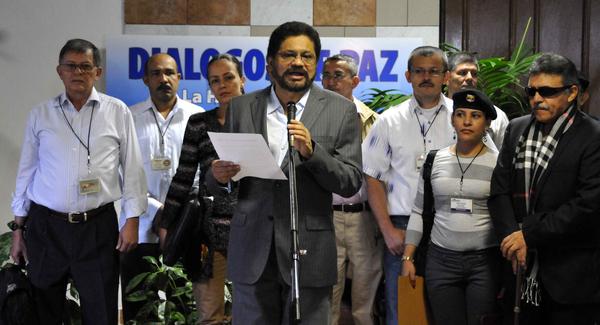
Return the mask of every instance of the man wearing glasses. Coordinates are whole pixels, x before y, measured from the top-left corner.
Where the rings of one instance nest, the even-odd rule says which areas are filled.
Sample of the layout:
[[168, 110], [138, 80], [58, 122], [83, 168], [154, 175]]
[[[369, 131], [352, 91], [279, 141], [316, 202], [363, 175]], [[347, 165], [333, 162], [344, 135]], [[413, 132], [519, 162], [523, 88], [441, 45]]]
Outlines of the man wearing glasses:
[[[268, 88], [232, 99], [226, 124], [233, 132], [262, 134], [273, 156], [284, 172], [288, 173], [288, 135], [293, 135], [298, 208], [298, 231], [300, 250], [300, 308], [302, 324], [329, 324], [331, 287], [337, 282], [335, 237], [332, 216], [332, 193], [348, 196], [355, 194], [361, 187], [361, 165], [359, 121], [354, 104], [349, 100], [313, 85], [321, 47], [319, 35], [314, 28], [302, 22], [288, 22], [276, 28], [270, 37], [267, 53], [267, 70], [273, 84]], [[239, 186], [238, 202], [231, 223], [227, 273], [234, 284], [233, 324], [288, 324], [290, 319], [291, 255], [289, 189], [287, 181], [246, 177], [230, 186]], [[240, 170], [240, 166], [232, 162], [215, 160], [207, 175], [207, 184], [213, 195], [219, 195], [228, 182]], [[297, 110], [295, 119], [287, 122], [286, 113], [295, 106]]]
[[[131, 114], [126, 105], [119, 100], [96, 91], [94, 84], [101, 76], [100, 53], [94, 44], [82, 39], [71, 39], [60, 50], [57, 72], [65, 87], [65, 92], [34, 108], [28, 118], [12, 204], [14, 216], [11, 256], [16, 263], [27, 261], [28, 276], [32, 282], [38, 315], [43, 324], [62, 324], [65, 304], [65, 293], [68, 280], [72, 279], [79, 292], [84, 324], [117, 324], [117, 302], [119, 263], [119, 253], [134, 249], [138, 240], [138, 217], [146, 210], [146, 185], [140, 152]], [[113, 202], [120, 199], [126, 219], [123, 228], [119, 230]]]
[[[366, 325], [373, 324], [373, 303], [382, 273], [383, 242], [368, 205], [365, 183], [361, 190], [352, 196], [346, 198], [336, 194], [333, 195], [333, 210], [337, 252], [337, 264], [338, 280], [333, 289], [332, 300], [332, 324], [337, 325], [340, 317], [340, 305], [345, 286], [346, 274], [352, 274], [351, 304], [354, 323], [358, 325]], [[355, 103], [361, 122], [361, 140], [365, 138], [378, 115], [362, 102], [353, 96], [353, 90], [360, 82], [357, 72], [358, 68], [356, 60], [350, 56], [342, 54], [338, 54], [327, 58], [323, 66], [322, 84], [324, 88], [338, 93]]]
[[366, 176], [369, 204], [381, 231], [386, 245], [384, 260], [386, 311], [386, 325], [396, 325], [402, 316], [397, 314], [397, 278], [401, 274], [403, 261], [412, 262], [412, 259], [403, 257], [405, 232], [417, 190], [419, 173], [428, 151], [449, 146], [455, 141], [456, 136], [450, 121], [452, 110], [452, 101], [442, 94], [442, 87], [448, 78], [448, 62], [445, 53], [438, 48], [427, 46], [415, 48], [411, 53], [408, 62], [408, 69], [405, 74], [407, 81], [412, 84], [413, 94], [411, 99], [389, 109], [380, 115], [362, 145], [363, 155], [363, 171]]
[[[557, 54], [542, 54], [531, 66], [526, 90], [533, 114], [515, 119], [510, 122], [492, 179], [490, 197], [488, 204], [504, 257], [512, 263], [512, 271], [523, 276], [521, 311], [521, 324], [593, 324], [600, 321], [600, 177], [600, 125], [590, 116], [578, 109], [577, 102], [580, 87], [576, 67], [570, 60]], [[504, 285], [510, 289], [504, 294], [511, 305], [515, 296], [515, 277], [511, 273]], [[512, 319], [512, 307], [507, 305], [505, 319]]]

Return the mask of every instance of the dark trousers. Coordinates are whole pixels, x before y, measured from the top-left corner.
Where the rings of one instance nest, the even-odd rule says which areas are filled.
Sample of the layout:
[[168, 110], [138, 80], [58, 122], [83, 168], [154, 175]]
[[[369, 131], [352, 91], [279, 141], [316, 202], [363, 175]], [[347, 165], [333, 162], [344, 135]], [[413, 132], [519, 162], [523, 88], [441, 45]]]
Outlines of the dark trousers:
[[115, 209], [109, 209], [83, 223], [71, 224], [54, 216], [49, 215], [49, 209], [32, 203], [28, 218], [25, 239], [29, 262], [27, 266], [28, 275], [34, 288], [34, 293], [39, 319], [46, 325], [62, 324], [64, 312], [66, 287], [68, 279], [72, 279], [79, 293], [83, 322], [87, 325], [117, 325], [118, 267], [118, 253], [115, 248], [118, 240], [118, 227]]
[[[233, 307], [233, 325], [269, 325], [290, 324], [290, 295], [291, 287], [285, 283], [280, 274], [273, 246], [272, 245], [268, 261], [263, 273], [257, 282], [253, 284], [234, 282]], [[300, 296], [301, 324], [314, 325], [330, 324], [330, 311], [332, 286], [325, 287], [300, 287]]]
[[124, 322], [134, 319], [138, 312], [144, 305], [146, 301], [138, 302], [129, 302], [126, 298], [128, 294], [126, 291], [127, 286], [134, 277], [142, 273], [154, 271], [149, 262], [143, 259], [144, 256], [152, 256], [158, 259], [161, 252], [160, 247], [158, 243], [141, 243], [134, 250], [129, 252], [120, 254], [120, 264], [122, 304]]
[[496, 297], [500, 286], [500, 252], [498, 248], [493, 248], [475, 251], [459, 252], [445, 249], [430, 243], [428, 252], [425, 272], [426, 285], [432, 313], [436, 324], [476, 325], [480, 324], [482, 317], [498, 313]]

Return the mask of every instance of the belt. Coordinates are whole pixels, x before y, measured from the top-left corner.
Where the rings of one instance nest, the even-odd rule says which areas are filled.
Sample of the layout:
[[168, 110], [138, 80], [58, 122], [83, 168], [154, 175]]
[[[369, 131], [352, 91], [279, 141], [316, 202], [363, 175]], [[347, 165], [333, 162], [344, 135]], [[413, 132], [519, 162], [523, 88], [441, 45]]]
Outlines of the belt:
[[101, 214], [110, 208], [114, 209], [114, 203], [110, 203], [106, 204], [97, 208], [83, 212], [75, 212], [65, 213], [56, 211], [40, 205], [40, 207], [47, 209], [50, 216], [56, 217], [61, 219], [69, 223], [80, 223], [88, 221], [89, 218], [93, 218]]
[[350, 204], [334, 205], [332, 206], [333, 210], [337, 211], [350, 212], [355, 212], [370, 211], [370, 207], [368, 203], [369, 202], [362, 202], [360, 203]]

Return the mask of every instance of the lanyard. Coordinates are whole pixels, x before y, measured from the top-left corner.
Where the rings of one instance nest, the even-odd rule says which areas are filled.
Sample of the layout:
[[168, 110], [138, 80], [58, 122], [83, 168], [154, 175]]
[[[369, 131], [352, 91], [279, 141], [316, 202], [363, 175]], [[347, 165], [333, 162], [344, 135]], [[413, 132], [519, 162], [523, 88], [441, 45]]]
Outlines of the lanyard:
[[152, 110], [153, 115], [155, 122], [155, 123], [159, 132], [160, 138], [160, 149], [161, 155], [165, 156], [164, 149], [164, 137], [174, 117], [174, 113], [168, 121], [164, 131], [160, 128], [156, 114], [152, 108]]
[[95, 100], [91, 112], [88, 130], [87, 145], [85, 144], [75, 131], [72, 126], [67, 117], [59, 98], [58, 102], [59, 106], [60, 107], [63, 114], [65, 120], [70, 129], [75, 136], [83, 147], [86, 149], [87, 153], [87, 160], [88, 172], [90, 172], [90, 158], [91, 160], [90, 151], [90, 138], [92, 121], [94, 112], [96, 106], [96, 102]]
[[425, 130], [425, 125], [421, 123], [419, 117], [417, 113], [417, 109], [415, 107], [414, 112], [414, 113], [417, 119], [419, 126], [419, 127], [423, 140], [424, 153], [426, 153], [426, 136], [431, 128], [441, 110], [442, 106], [440, 106], [437, 110], [427, 130]]
[[460, 185], [460, 191], [462, 194], [463, 188], [463, 182], [464, 176], [467, 171], [471, 166], [474, 161], [479, 155], [482, 151], [485, 146], [486, 145], [482, 145], [480, 149], [467, 166], [463, 171], [463, 169], [461, 164], [459, 158], [458, 150], [456, 150], [456, 156], [459, 167], [461, 172]]

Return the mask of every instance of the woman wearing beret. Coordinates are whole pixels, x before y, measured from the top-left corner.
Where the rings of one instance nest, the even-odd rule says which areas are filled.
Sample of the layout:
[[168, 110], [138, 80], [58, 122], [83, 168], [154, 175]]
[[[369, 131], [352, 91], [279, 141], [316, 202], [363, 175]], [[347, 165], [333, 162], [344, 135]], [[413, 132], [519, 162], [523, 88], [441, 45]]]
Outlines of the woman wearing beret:
[[[431, 182], [434, 201], [435, 214], [424, 272], [426, 287], [432, 314], [436, 324], [480, 324], [481, 318], [496, 312], [496, 296], [500, 284], [498, 271], [501, 258], [487, 206], [487, 201], [490, 191], [490, 179], [497, 160], [497, 151], [486, 146], [484, 138], [486, 128], [496, 116], [494, 106], [484, 93], [474, 89], [462, 89], [453, 95], [453, 105], [452, 124], [457, 134], [457, 143], [449, 147], [439, 150], [435, 156], [431, 170]], [[414, 203], [406, 233], [406, 246], [403, 258], [403, 275], [408, 276], [414, 285], [415, 277], [414, 254], [423, 234], [423, 208], [424, 180], [420, 178], [417, 195]]]

